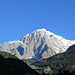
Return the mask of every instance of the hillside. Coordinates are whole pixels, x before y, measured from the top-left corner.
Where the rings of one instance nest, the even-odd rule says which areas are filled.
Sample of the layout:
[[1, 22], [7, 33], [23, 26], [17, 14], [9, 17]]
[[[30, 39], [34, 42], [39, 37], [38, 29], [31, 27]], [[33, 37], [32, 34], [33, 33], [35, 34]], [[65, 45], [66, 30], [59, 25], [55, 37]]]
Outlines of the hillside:
[[[0, 75], [40, 75], [28, 66], [24, 62], [18, 59], [15, 59], [10, 57], [12, 55], [8, 56], [9, 54], [6, 54], [6, 57], [5, 57], [5, 54], [3, 53], [3, 56], [2, 56], [2, 54], [0, 53], [1, 55], [0, 55]], [[3, 56], [4, 56], [4, 57]], [[8, 56], [8, 57], [7, 57]], [[5, 58], [4, 58], [5, 57]]]
[[[74, 45], [70, 47], [69, 47], [67, 51], [66, 52], [55, 55], [47, 59], [44, 59], [35, 63], [32, 63], [39, 68], [38, 69], [38, 70], [41, 69], [39, 70], [43, 72], [45, 69], [49, 68], [53, 71], [51, 72], [58, 73], [59, 70], [61, 70], [61, 72], [68, 70], [71, 72], [75, 70], [75, 45]], [[48, 73], [47, 70], [46, 72]], [[40, 66], [40, 64], [41, 64], [41, 65]], [[49, 71], [49, 73], [50, 73], [50, 72]]]
[[19, 59], [17, 57], [11, 54], [6, 52], [0, 51], [0, 56], [3, 56], [4, 58], [8, 58]]

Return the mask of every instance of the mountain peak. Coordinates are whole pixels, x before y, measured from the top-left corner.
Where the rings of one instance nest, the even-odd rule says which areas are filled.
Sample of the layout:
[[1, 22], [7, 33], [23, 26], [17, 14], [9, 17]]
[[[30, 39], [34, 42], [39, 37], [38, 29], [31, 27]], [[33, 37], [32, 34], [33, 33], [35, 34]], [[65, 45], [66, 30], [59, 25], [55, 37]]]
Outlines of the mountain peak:
[[43, 32], [44, 34], [48, 34], [49, 35], [54, 34], [52, 32], [48, 31], [44, 28], [40, 29], [38, 29], [32, 32]]
[[38, 29], [30, 33], [29, 35], [33, 35], [31, 34], [39, 36], [39, 34], [42, 38], [43, 37], [46, 35], [53, 35], [55, 34], [51, 32], [46, 30], [45, 28], [41, 28], [43, 29]]
[[34, 31], [29, 34], [24, 35], [20, 41], [16, 40], [18, 41], [13, 41], [5, 43], [2, 45], [0, 45], [0, 50], [2, 50], [3, 52], [3, 50], [12, 54], [13, 54], [22, 59], [32, 59], [30, 58], [37, 60], [44, 58], [47, 58], [52, 56], [58, 53], [61, 53], [66, 51], [68, 47], [74, 44], [75, 44], [75, 41], [68, 40], [64, 38], [49, 31], [48, 31], [44, 28], [40, 29], [38, 29]]
[[37, 31], [48, 31], [44, 28], [40, 29], [34, 30]]
[[35, 39], [35, 41], [39, 39], [41, 39], [46, 36], [50, 36], [55, 35], [55, 34], [49, 31], [48, 31], [44, 28], [40, 29], [38, 29], [34, 31], [29, 34], [24, 35], [21, 40], [22, 41], [25, 43], [29, 43], [30, 42], [34, 39]]

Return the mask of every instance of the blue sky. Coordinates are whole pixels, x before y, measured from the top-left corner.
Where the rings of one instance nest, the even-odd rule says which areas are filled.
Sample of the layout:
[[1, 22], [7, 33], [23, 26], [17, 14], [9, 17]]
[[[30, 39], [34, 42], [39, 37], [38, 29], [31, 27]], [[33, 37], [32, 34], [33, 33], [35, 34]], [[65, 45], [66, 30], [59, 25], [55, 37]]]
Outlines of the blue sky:
[[59, 35], [67, 39], [69, 39], [74, 40], [75, 38], [75, 33], [74, 35], [75, 31], [75, 0], [0, 0], [0, 43], [1, 43], [12, 40], [16, 40], [21, 39], [21, 37], [27, 33], [29, 33], [37, 29], [46, 28], [47, 30]]

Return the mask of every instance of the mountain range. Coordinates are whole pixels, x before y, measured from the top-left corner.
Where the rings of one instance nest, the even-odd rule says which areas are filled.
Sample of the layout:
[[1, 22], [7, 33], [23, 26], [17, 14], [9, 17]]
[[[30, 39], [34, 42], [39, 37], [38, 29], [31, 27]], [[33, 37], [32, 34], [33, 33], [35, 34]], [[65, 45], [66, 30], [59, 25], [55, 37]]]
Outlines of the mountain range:
[[46, 30], [47, 29], [42, 28], [44, 29], [39, 29], [32, 32], [23, 36], [20, 40], [13, 41], [9, 41], [2, 44], [0, 44], [0, 51], [8, 52], [9, 53], [16, 56], [20, 59], [25, 59], [40, 60], [41, 59], [48, 58], [59, 53], [61, 53], [65, 52], [68, 48], [70, 46], [74, 44], [75, 44], [75, 40], [68, 40], [62, 37], [51, 32]]

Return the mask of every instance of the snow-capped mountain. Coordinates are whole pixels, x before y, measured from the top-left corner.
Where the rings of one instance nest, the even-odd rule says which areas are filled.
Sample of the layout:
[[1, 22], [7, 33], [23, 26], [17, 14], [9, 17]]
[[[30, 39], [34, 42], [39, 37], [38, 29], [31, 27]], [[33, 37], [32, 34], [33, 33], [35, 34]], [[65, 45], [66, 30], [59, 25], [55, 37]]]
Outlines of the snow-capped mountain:
[[73, 45], [74, 43], [75, 45], [75, 41], [67, 40], [66, 39], [51, 32], [46, 30], [47, 29], [40, 29], [36, 30], [29, 34], [27, 34], [20, 39], [22, 40], [12, 41], [6, 42], [0, 45], [0, 50], [3, 51], [10, 53], [16, 56], [21, 59], [31, 59], [38, 60], [43, 58], [47, 58], [59, 53], [65, 52], [69, 46]]

